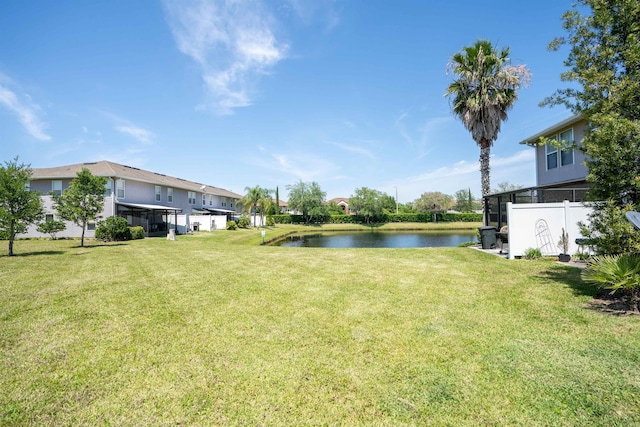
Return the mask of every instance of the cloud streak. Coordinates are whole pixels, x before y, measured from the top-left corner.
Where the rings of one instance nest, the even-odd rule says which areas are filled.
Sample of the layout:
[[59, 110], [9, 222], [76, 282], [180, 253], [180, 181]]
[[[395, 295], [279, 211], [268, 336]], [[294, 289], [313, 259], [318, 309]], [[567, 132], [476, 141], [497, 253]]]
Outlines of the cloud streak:
[[38, 116], [40, 109], [38, 105], [31, 102], [29, 97], [25, 100], [20, 100], [15, 93], [4, 85], [0, 84], [0, 104], [17, 116], [18, 120], [29, 134], [38, 140], [45, 141], [51, 140], [51, 136], [45, 132], [45, 126]]
[[130, 136], [144, 144], [152, 144], [153, 133], [147, 130], [131, 125], [120, 125], [115, 127], [116, 130], [122, 133]]
[[242, 0], [200, 0], [195, 2], [165, 2], [166, 15], [178, 48], [184, 54], [190, 57], [201, 67], [202, 77], [209, 99], [204, 108], [210, 108], [217, 114], [232, 114], [234, 109], [251, 105], [252, 88], [256, 79], [269, 72], [271, 68], [286, 57], [288, 45], [277, 40], [275, 21], [261, 3]]

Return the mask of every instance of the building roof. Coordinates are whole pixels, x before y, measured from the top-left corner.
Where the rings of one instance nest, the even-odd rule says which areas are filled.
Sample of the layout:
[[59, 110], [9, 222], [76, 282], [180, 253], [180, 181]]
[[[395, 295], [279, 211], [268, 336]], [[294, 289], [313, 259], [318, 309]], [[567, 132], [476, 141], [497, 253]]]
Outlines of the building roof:
[[328, 201], [330, 202], [334, 202], [337, 204], [342, 203], [340, 202], [347, 204], [349, 203], [349, 198], [345, 198], [337, 197], [339, 198], [334, 198]]
[[52, 179], [75, 178], [78, 172], [85, 168], [89, 170], [93, 175], [117, 178], [126, 179], [192, 191], [237, 199], [243, 198], [239, 194], [220, 188], [212, 186], [141, 169], [134, 167], [119, 164], [102, 160], [104, 161], [81, 163], [49, 168], [32, 168], [32, 179]]
[[576, 114], [562, 121], [555, 124], [550, 127], [527, 138], [520, 142], [520, 144], [532, 146], [538, 145], [541, 137], [552, 135], [563, 129], [567, 127], [583, 120], [582, 116], [580, 114]]

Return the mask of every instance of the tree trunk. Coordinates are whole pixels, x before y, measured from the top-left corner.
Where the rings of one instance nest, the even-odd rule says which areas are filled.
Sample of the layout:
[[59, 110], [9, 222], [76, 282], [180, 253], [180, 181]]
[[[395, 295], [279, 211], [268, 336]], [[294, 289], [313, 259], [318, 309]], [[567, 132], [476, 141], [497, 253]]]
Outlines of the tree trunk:
[[10, 225], [9, 234], [9, 241], [8, 252], [8, 256], [14, 256], [13, 249], [13, 245], [15, 238], [15, 229], [13, 225], [13, 224]]
[[86, 222], [83, 222], [82, 228], [81, 241], [81, 247], [84, 247], [84, 239], [86, 226]]
[[490, 194], [490, 165], [489, 161], [490, 157], [490, 146], [485, 147], [481, 146], [480, 157], [481, 186], [481, 188], [483, 197]]

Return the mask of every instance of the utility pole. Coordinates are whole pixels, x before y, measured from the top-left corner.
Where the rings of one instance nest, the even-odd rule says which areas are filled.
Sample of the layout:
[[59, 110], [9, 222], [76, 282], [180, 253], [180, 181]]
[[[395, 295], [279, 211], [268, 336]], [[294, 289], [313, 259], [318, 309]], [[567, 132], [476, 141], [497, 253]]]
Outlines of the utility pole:
[[397, 186], [395, 186], [395, 191], [396, 195], [395, 193], [396, 209], [396, 216], [398, 213], [398, 193]]

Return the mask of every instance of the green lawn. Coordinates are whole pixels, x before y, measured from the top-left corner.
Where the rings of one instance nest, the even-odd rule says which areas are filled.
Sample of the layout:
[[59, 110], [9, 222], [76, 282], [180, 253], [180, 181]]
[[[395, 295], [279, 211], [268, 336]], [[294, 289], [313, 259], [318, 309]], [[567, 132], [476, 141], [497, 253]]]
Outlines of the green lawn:
[[[509, 261], [469, 248], [387, 249], [311, 249], [259, 246], [260, 232], [252, 229], [179, 236], [175, 242], [159, 238], [109, 244], [89, 241], [89, 247], [80, 248], [77, 241], [17, 240], [14, 257], [0, 256], [0, 425], [383, 425], [524, 425], [640, 425], [640, 316], [611, 316], [588, 308], [594, 290], [581, 283], [578, 270], [549, 261]], [[296, 227], [280, 227], [268, 230], [268, 237]]]

